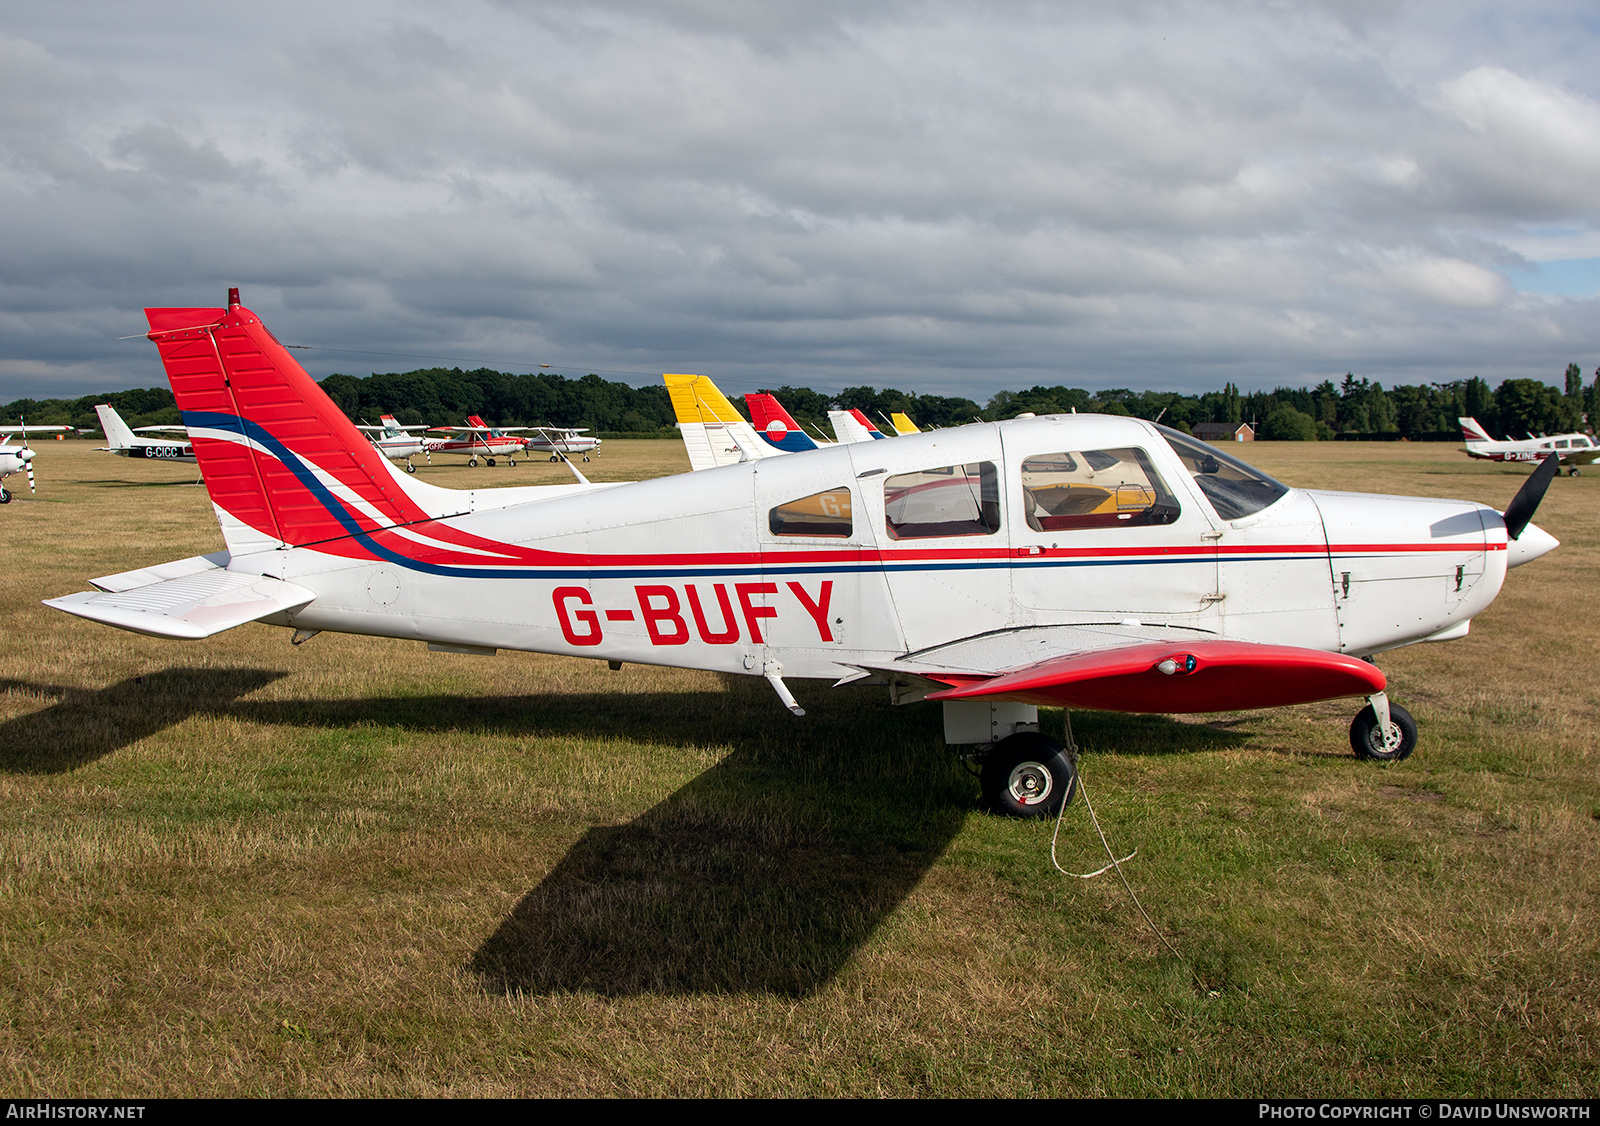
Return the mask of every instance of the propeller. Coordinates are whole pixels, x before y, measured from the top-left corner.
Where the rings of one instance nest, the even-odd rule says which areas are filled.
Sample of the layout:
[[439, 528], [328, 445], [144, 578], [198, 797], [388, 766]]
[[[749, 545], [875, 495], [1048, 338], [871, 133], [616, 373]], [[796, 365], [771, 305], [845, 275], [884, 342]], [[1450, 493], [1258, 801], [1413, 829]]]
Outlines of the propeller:
[[1552, 479], [1559, 470], [1560, 459], [1558, 454], [1552, 453], [1547, 456], [1530, 476], [1504, 511], [1503, 516], [1509, 538], [1516, 541], [1528, 525], [1542, 500]]
[[30, 494], [36, 495], [35, 473], [32, 462], [35, 455], [28, 443], [27, 433], [25, 423], [25, 418], [19, 416], [19, 423], [22, 427], [22, 445], [18, 457], [23, 461], [30, 490]]

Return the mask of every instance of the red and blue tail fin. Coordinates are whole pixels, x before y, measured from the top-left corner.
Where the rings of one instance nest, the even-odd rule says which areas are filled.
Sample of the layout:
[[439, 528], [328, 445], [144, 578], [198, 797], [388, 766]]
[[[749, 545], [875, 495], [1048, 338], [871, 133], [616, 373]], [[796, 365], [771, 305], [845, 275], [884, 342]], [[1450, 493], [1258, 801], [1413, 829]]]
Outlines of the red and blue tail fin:
[[228, 308], [147, 308], [151, 340], [157, 344], [206, 484], [232, 554], [347, 539], [354, 535], [428, 518], [382, 457], [254, 315], [239, 304], [237, 290], [230, 290]]
[[806, 434], [772, 394], [756, 392], [744, 395], [753, 426], [762, 439], [775, 448], [788, 452], [795, 452], [818, 449], [818, 444]]

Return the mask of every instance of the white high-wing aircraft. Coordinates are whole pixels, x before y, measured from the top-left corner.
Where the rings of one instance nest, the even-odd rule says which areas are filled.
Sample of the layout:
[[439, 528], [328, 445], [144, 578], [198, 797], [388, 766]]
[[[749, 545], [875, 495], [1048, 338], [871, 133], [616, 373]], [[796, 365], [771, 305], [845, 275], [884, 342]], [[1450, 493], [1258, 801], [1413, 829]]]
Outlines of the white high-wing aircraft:
[[381, 425], [359, 424], [356, 429], [367, 433], [370, 442], [385, 457], [392, 460], [404, 460], [407, 473], [415, 473], [415, 468], [411, 458], [422, 453], [431, 465], [431, 456], [426, 440], [410, 431], [429, 429], [425, 424], [400, 424], [391, 414], [380, 415]]
[[1510, 462], [1541, 462], [1554, 453], [1566, 467], [1570, 476], [1579, 476], [1579, 466], [1591, 464], [1600, 459], [1600, 440], [1584, 434], [1573, 433], [1515, 441], [1494, 441], [1475, 418], [1457, 418], [1462, 428], [1467, 452], [1471, 458]]
[[1508, 570], [1557, 546], [1529, 520], [1558, 463], [1547, 460], [1503, 514], [1471, 502], [1290, 489], [1224, 453], [1141, 419], [1085, 415], [1019, 419], [769, 458], [635, 483], [456, 492], [418, 483], [381, 458], [232, 291], [228, 308], [146, 310], [221, 524], [227, 551], [93, 581], [98, 589], [46, 603], [94, 621], [161, 637], [202, 638], [253, 620], [292, 628], [300, 641], [322, 629], [426, 641], [434, 648], [486, 654], [505, 648], [764, 676], [789, 710], [801, 715], [786, 678], [886, 685], [894, 702], [943, 701], [946, 741], [983, 747], [983, 790], [993, 809], [1022, 817], [1055, 814], [1075, 786], [1073, 755], [1037, 732], [1037, 705], [1158, 713], [1230, 711], [1344, 697], [1367, 698], [1350, 731], [1359, 756], [1400, 760], [1415, 746], [1416, 724], [1389, 700], [1373, 655], [1413, 642], [1458, 639], [1500, 590]]
[[568, 428], [541, 426], [503, 428], [505, 433], [528, 432], [529, 436], [525, 441], [525, 447], [528, 451], [549, 453], [551, 462], [563, 460], [567, 455], [580, 454], [584, 462], [590, 462], [590, 453], [597, 450], [602, 443], [601, 438], [589, 436], [586, 428]]
[[[72, 428], [62, 425], [40, 426], [28, 426], [24, 424], [16, 426], [0, 426], [0, 449], [0, 504], [10, 503], [12, 496], [11, 492], [3, 486], [3, 481], [13, 473], [25, 472], [31, 492], [36, 492], [35, 475], [32, 464], [36, 452], [27, 445], [27, 433], [63, 432]], [[10, 444], [10, 435], [23, 435], [21, 444], [14, 446]]]
[[140, 427], [137, 432], [130, 428], [113, 407], [108, 404], [100, 404], [95, 409], [109, 445], [99, 450], [124, 457], [165, 461], [195, 463], [196, 459], [190, 442], [183, 440], [144, 437], [143, 431], [185, 432], [182, 426], [158, 426]]

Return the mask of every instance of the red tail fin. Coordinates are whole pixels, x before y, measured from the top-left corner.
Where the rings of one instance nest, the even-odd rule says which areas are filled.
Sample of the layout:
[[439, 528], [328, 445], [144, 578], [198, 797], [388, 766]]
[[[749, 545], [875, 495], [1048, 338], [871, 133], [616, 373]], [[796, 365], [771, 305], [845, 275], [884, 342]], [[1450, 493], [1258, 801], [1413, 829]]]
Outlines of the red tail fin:
[[146, 309], [151, 339], [157, 344], [212, 501], [224, 512], [258, 534], [247, 537], [255, 549], [267, 546], [261, 538], [292, 546], [337, 539], [427, 517], [399, 485], [381, 456], [250, 311], [238, 305], [234, 290], [227, 308]]

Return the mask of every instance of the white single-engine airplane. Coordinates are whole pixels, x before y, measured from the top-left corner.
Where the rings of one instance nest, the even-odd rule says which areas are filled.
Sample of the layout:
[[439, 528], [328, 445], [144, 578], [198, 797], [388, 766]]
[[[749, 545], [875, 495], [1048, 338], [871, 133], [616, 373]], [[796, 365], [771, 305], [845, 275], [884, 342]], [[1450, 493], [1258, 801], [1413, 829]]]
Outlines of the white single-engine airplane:
[[190, 442], [183, 440], [145, 437], [142, 433], [155, 431], [185, 433], [185, 429], [182, 425], [143, 426], [136, 431], [130, 428], [114, 408], [107, 403], [95, 406], [108, 446], [99, 448], [103, 452], [111, 452], [118, 456], [162, 461], [195, 463], [196, 459]]
[[385, 457], [391, 460], [404, 461], [407, 473], [415, 473], [415, 468], [412, 459], [418, 454], [423, 454], [431, 466], [431, 457], [427, 440], [410, 432], [429, 429], [425, 424], [400, 424], [391, 414], [380, 415], [380, 425], [360, 424], [357, 429], [367, 433], [370, 442]]
[[525, 440], [525, 447], [528, 452], [548, 453], [552, 462], [563, 460], [574, 454], [582, 455], [582, 461], [587, 462], [591, 460], [589, 454], [597, 450], [602, 443], [601, 438], [589, 436], [587, 428], [569, 428], [542, 426], [506, 427], [504, 432], [528, 432], [529, 436]]
[[1466, 445], [1466, 451], [1471, 458], [1508, 462], [1541, 462], [1554, 453], [1566, 467], [1570, 476], [1579, 476], [1579, 466], [1591, 464], [1600, 459], [1600, 441], [1585, 434], [1571, 433], [1554, 436], [1502, 441], [1493, 440], [1475, 418], [1458, 418]]
[[496, 456], [506, 456], [508, 465], [514, 467], [516, 463], [515, 455], [524, 452], [527, 444], [525, 439], [513, 436], [510, 431], [526, 429], [522, 428], [503, 429], [489, 426], [479, 415], [468, 415], [468, 425], [464, 427], [431, 427], [430, 433], [462, 433], [462, 438], [442, 439], [426, 439], [427, 449], [431, 452], [468, 454], [468, 465], [476, 467], [481, 454], [489, 467], [496, 466]]
[[46, 603], [84, 618], [155, 636], [199, 639], [253, 620], [293, 628], [297, 641], [326, 630], [421, 640], [440, 650], [488, 654], [504, 648], [763, 676], [796, 715], [788, 677], [888, 686], [893, 702], [943, 701], [946, 741], [983, 747], [982, 789], [993, 809], [1020, 817], [1055, 814], [1076, 785], [1072, 753], [1037, 732], [1037, 705], [1158, 713], [1233, 711], [1343, 697], [1367, 698], [1350, 732], [1358, 756], [1394, 761], [1412, 752], [1416, 724], [1389, 700], [1373, 655], [1412, 642], [1457, 639], [1498, 594], [1508, 570], [1557, 546], [1529, 520], [1558, 463], [1547, 461], [1502, 514], [1475, 502], [1295, 490], [1188, 436], [1133, 418], [1083, 415], [1014, 420], [810, 451], [643, 482], [459, 492], [422, 485], [383, 460], [231, 290], [228, 307], [146, 310], [222, 527], [227, 551], [92, 581], [98, 589]]
[[[0, 434], [5, 436], [0, 442], [0, 504], [10, 503], [12, 493], [4, 487], [3, 481], [13, 473], [25, 472], [31, 493], [36, 492], [35, 475], [32, 463], [36, 453], [27, 445], [27, 433], [63, 432], [72, 428], [64, 425], [28, 426], [24, 424], [16, 426], [0, 426]], [[13, 446], [9, 444], [10, 435], [22, 434], [21, 445]]]

